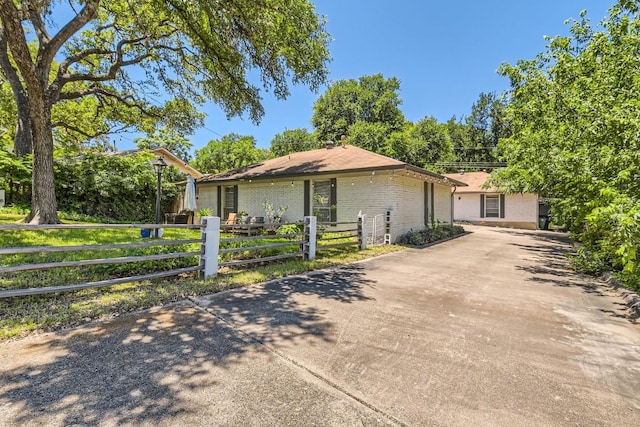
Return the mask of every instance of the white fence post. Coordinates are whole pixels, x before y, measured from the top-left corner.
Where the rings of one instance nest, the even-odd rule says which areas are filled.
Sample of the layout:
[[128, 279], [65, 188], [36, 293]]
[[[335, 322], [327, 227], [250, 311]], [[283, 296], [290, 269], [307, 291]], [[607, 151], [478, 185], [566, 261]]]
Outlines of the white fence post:
[[209, 216], [201, 218], [202, 230], [202, 236], [204, 240], [203, 249], [203, 253], [201, 256], [201, 264], [203, 268], [203, 274], [205, 279], [217, 276], [218, 266], [218, 261], [220, 238], [220, 217]]
[[367, 214], [362, 214], [358, 216], [358, 234], [359, 250], [363, 250], [367, 248], [367, 231], [366, 227], [367, 219]]
[[316, 253], [317, 227], [317, 216], [305, 216], [304, 219], [304, 253], [305, 251], [304, 258], [307, 260], [311, 260], [315, 259]]

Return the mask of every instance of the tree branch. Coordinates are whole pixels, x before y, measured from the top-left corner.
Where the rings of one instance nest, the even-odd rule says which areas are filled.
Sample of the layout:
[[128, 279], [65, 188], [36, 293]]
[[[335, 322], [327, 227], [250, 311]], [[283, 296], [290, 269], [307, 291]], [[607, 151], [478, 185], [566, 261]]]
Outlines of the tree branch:
[[105, 135], [112, 133], [111, 129], [104, 131], [98, 131], [94, 133], [90, 133], [83, 130], [75, 126], [70, 125], [63, 121], [59, 121], [52, 123], [52, 128], [61, 128], [69, 130], [77, 133], [89, 139], [97, 138], [97, 137]]
[[[155, 50], [170, 50], [181, 53], [181, 48], [177, 48], [169, 45], [156, 44], [148, 48], [145, 47], [146, 52], [126, 60], [124, 50], [126, 46], [139, 45], [146, 40], [151, 39], [151, 36], [147, 35], [136, 38], [123, 40], [117, 43], [116, 50], [94, 48], [83, 51], [64, 60], [59, 68], [56, 78], [49, 88], [50, 97], [53, 102], [61, 97], [60, 92], [66, 83], [82, 81], [91, 82], [101, 82], [113, 80], [117, 77], [117, 73], [124, 67], [137, 64], [152, 56]], [[101, 74], [79, 73], [68, 73], [68, 70], [72, 64], [77, 63], [93, 55], [112, 55], [116, 53], [116, 59], [111, 63], [107, 72]], [[168, 38], [177, 32], [176, 28], [161, 36], [161, 38]]]
[[[63, 44], [86, 24], [97, 17], [97, 9], [101, 0], [86, 0], [85, 5], [75, 17], [70, 21], [51, 39], [49, 43], [42, 45], [38, 55], [37, 63], [42, 65], [39, 70], [41, 74], [42, 81], [46, 82], [48, 78], [48, 73], [52, 62], [55, 56]], [[3, 3], [8, 0], [2, 0]]]
[[67, 100], [79, 99], [93, 94], [99, 98], [104, 97], [113, 99], [129, 108], [134, 108], [138, 110], [144, 115], [155, 118], [160, 116], [145, 108], [143, 105], [136, 101], [134, 97], [130, 95], [124, 96], [101, 87], [95, 86], [85, 90], [69, 92], [61, 92], [58, 99]]
[[70, 56], [61, 62], [58, 71], [57, 75], [57, 79], [63, 77], [67, 72], [70, 66], [81, 61], [86, 58], [92, 55], [106, 55], [116, 53], [112, 50], [106, 49], [93, 48], [95, 49], [88, 49], [79, 53], [75, 55]]
[[0, 25], [0, 69], [12, 88], [14, 92], [23, 92], [24, 89], [20, 81], [19, 75], [11, 63], [9, 58], [7, 40], [3, 25]]
[[39, 9], [43, 8], [42, 4], [36, 4], [32, 1], [28, 1], [26, 6], [27, 10], [28, 18], [32, 24], [34, 28], [40, 44], [42, 46], [50, 41], [50, 37], [42, 19], [41, 11]]
[[27, 87], [31, 84], [37, 84], [38, 87], [42, 88], [41, 82], [37, 80], [36, 68], [34, 63], [31, 58], [29, 49], [22, 24], [22, 11], [18, 9], [13, 0], [0, 0], [0, 16], [8, 46], [11, 51], [14, 60], [23, 78], [27, 83]]

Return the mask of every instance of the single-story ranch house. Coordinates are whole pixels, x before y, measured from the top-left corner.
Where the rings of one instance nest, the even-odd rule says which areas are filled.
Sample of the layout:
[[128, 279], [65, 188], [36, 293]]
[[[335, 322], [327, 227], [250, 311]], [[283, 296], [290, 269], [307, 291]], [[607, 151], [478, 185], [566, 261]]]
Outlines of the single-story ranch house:
[[[432, 223], [453, 223], [452, 188], [466, 185], [460, 182], [403, 162], [350, 145], [335, 146], [328, 142], [326, 148], [294, 153], [246, 167], [217, 174], [207, 175], [197, 180], [196, 191], [198, 209], [208, 208], [224, 221], [231, 213], [247, 212], [248, 216], [267, 217], [265, 202], [276, 208], [287, 207], [282, 220], [288, 222], [301, 221], [304, 216], [316, 215], [319, 222], [331, 223], [356, 222], [359, 213], [366, 214], [371, 222], [381, 223], [393, 242], [402, 234], [413, 229], [421, 229]], [[339, 230], [339, 225], [331, 229]]]
[[[459, 221], [465, 221], [475, 224], [527, 229], [536, 229], [538, 225], [539, 215], [543, 213], [539, 204], [538, 195], [529, 193], [523, 194], [503, 194], [495, 187], [482, 188], [491, 174], [484, 172], [462, 172], [454, 174], [444, 174], [448, 178], [463, 182], [468, 185], [457, 189], [454, 196], [454, 220]], [[545, 216], [549, 211], [544, 211]]]

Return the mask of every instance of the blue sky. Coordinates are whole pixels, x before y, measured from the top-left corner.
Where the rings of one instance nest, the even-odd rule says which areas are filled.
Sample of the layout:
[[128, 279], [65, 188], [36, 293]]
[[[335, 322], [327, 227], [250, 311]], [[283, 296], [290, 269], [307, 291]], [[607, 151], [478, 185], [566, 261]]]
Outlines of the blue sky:
[[[613, 1], [593, 0], [496, 0], [420, 1], [398, 0], [312, 0], [318, 12], [329, 20], [327, 28], [333, 39], [331, 46], [330, 81], [380, 73], [387, 77], [397, 77], [401, 82], [401, 108], [408, 120], [416, 121], [426, 116], [433, 116], [443, 122], [454, 116], [459, 117], [469, 114], [471, 106], [481, 92], [499, 92], [508, 89], [508, 80], [497, 74], [497, 68], [504, 62], [514, 63], [519, 59], [531, 59], [545, 48], [544, 36], [567, 35], [569, 30], [564, 20], [578, 17], [581, 10], [586, 9], [593, 24], [603, 19]], [[263, 93], [266, 114], [259, 125], [254, 125], [247, 117], [228, 120], [216, 105], [208, 104], [203, 109], [208, 115], [204, 128], [189, 137], [197, 150], [212, 140], [232, 132], [256, 137], [259, 147], [268, 148], [273, 137], [286, 129], [305, 128], [310, 130], [313, 104], [326, 87], [315, 93], [303, 86], [293, 86], [288, 100], [277, 100], [269, 93]], [[118, 149], [132, 148], [132, 137], [115, 138]]]

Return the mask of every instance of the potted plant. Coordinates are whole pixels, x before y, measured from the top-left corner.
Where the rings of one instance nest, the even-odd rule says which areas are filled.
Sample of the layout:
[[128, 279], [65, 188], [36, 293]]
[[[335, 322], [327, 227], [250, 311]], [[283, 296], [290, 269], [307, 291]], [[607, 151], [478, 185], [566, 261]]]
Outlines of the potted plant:
[[210, 216], [212, 215], [212, 210], [208, 208], [201, 208], [196, 211], [196, 217], [194, 222], [197, 224], [200, 224], [200, 221], [201, 217]]
[[244, 211], [239, 212], [238, 216], [240, 217], [240, 223], [244, 224], [248, 223], [248, 212], [243, 210]]

